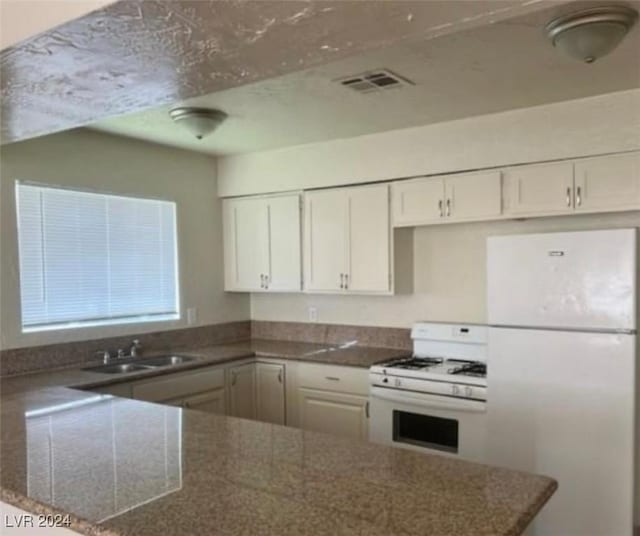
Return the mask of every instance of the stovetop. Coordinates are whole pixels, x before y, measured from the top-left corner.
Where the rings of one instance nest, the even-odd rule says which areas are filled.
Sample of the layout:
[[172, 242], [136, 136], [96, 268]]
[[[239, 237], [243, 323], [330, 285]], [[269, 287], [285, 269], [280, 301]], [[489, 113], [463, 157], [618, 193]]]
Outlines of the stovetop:
[[445, 381], [455, 383], [469, 383], [479, 385], [486, 385], [487, 364], [481, 361], [477, 361], [458, 359], [448, 359], [444, 357], [415, 357], [403, 358], [375, 365], [369, 370], [373, 373], [419, 379]]

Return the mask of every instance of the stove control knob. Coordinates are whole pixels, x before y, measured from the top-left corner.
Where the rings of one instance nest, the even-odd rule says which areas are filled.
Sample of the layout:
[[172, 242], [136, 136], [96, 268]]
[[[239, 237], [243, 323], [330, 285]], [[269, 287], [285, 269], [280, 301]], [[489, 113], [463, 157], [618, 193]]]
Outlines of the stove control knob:
[[468, 386], [466, 387], [465, 388], [465, 393], [467, 397], [471, 397], [473, 395], [473, 391], [472, 387]]
[[458, 396], [459, 394], [459, 387], [457, 385], [453, 385], [452, 388], [452, 393], [454, 396]]
[[383, 384], [384, 383], [388, 383], [388, 377], [387, 379], [386, 377], [382, 379]]

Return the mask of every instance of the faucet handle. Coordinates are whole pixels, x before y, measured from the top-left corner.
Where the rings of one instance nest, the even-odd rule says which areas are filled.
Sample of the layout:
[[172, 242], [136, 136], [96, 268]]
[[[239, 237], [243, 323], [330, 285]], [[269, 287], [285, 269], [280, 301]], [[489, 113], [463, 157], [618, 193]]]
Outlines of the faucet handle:
[[100, 350], [95, 352], [95, 354], [100, 356], [102, 359], [104, 364], [110, 363], [111, 355], [109, 351], [110, 350]]
[[130, 351], [130, 355], [133, 357], [137, 357], [141, 352], [142, 348], [142, 344], [140, 343], [139, 339], [134, 339], [132, 342]]

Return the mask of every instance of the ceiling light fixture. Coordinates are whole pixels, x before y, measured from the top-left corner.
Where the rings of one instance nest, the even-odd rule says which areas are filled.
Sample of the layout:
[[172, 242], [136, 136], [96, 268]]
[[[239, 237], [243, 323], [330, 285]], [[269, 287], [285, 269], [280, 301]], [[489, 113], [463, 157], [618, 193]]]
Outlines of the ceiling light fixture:
[[598, 7], [568, 14], [552, 20], [545, 27], [546, 34], [554, 46], [570, 57], [590, 64], [613, 51], [620, 43], [638, 18], [638, 12], [628, 7], [620, 5], [613, 6]]
[[175, 123], [183, 126], [199, 140], [210, 134], [219, 127], [222, 122], [227, 118], [227, 114], [219, 110], [193, 107], [180, 107], [171, 110], [169, 114], [171, 118]]

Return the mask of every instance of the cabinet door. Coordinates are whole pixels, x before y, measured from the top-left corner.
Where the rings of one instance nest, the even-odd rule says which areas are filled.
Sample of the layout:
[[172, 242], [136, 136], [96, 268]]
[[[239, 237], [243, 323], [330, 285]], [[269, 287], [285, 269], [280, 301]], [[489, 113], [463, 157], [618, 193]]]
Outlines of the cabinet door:
[[285, 389], [284, 366], [282, 365], [265, 363], [256, 363], [256, 394], [257, 416], [258, 420], [278, 424], [285, 424]]
[[575, 205], [576, 211], [598, 211], [640, 209], [640, 153], [601, 157], [576, 161], [575, 166]]
[[367, 397], [303, 388], [299, 388], [298, 393], [300, 420], [300, 425], [302, 429], [328, 433], [339, 436], [360, 439], [366, 439], [368, 434], [368, 401]]
[[500, 170], [480, 173], [466, 174], [448, 177], [445, 181], [445, 215], [447, 221], [467, 221], [488, 219], [500, 216], [502, 211], [502, 183]]
[[268, 205], [266, 199], [239, 199], [225, 200], [223, 207], [225, 280], [225, 290], [256, 291], [263, 290], [262, 286], [263, 276], [268, 275], [269, 265], [269, 244]]
[[381, 185], [353, 188], [347, 189], [348, 246], [347, 251], [347, 268], [345, 278], [345, 288], [350, 291], [357, 292], [390, 292], [390, 273], [391, 259], [389, 211], [389, 188], [387, 184]]
[[182, 405], [186, 408], [218, 414], [225, 415], [225, 392], [223, 388], [202, 393], [185, 398]]
[[229, 414], [236, 417], [240, 417], [250, 419], [256, 419], [255, 388], [255, 366], [253, 362], [235, 367], [229, 369]]
[[393, 226], [411, 226], [438, 222], [442, 220], [444, 212], [444, 181], [440, 178], [425, 178], [414, 180], [400, 181], [392, 184], [393, 213]]
[[573, 212], [573, 164], [569, 162], [535, 165], [530, 165], [507, 169], [504, 173], [504, 183], [506, 192], [505, 201], [505, 214], [512, 215], [522, 215], [541, 216], [553, 214], [564, 214]]
[[346, 196], [345, 189], [305, 192], [305, 290], [316, 291], [342, 291], [341, 275], [346, 272]]
[[300, 210], [300, 198], [298, 195], [268, 198], [269, 251], [268, 290], [277, 291], [299, 291], [301, 287], [301, 233]]

